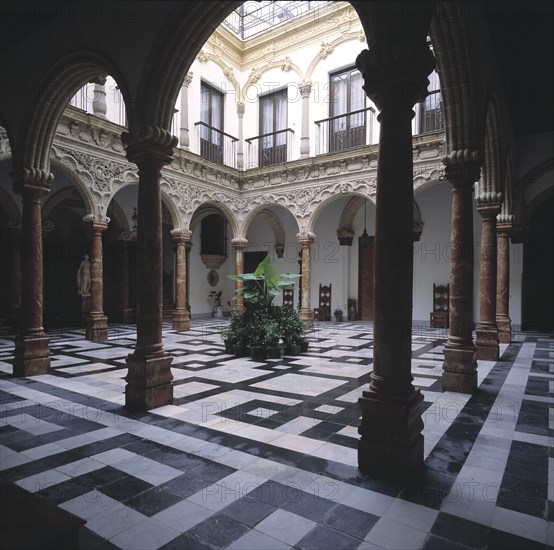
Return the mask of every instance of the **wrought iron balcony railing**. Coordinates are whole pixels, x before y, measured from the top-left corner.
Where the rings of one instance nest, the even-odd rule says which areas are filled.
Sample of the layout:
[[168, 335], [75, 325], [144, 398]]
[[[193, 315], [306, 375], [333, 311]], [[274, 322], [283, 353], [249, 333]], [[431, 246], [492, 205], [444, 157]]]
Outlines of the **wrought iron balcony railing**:
[[282, 163], [292, 160], [293, 140], [294, 131], [289, 128], [286, 129], [268, 133], [246, 139], [245, 141], [248, 145], [247, 156], [247, 164], [244, 168], [253, 168]]
[[195, 124], [198, 128], [198, 152], [202, 157], [215, 163], [228, 166], [233, 168], [237, 168], [237, 150], [238, 138], [230, 135], [218, 129], [203, 122], [196, 122]]
[[316, 134], [316, 155], [338, 152], [344, 150], [355, 148], [372, 144], [372, 140], [375, 112], [373, 107], [359, 110], [315, 121], [317, 127]]

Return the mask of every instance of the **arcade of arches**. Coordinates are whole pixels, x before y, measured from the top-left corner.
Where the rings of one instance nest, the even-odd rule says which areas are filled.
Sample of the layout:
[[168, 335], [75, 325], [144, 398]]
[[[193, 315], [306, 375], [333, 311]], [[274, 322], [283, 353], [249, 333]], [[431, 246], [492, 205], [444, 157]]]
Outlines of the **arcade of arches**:
[[[358, 300], [358, 321], [371, 323], [373, 337], [369, 384], [357, 400], [361, 409], [357, 455], [358, 469], [377, 477], [408, 479], [421, 472], [424, 461], [422, 393], [412, 382], [412, 344], [405, 327], [429, 328], [434, 301], [433, 284], [449, 284], [440, 392], [479, 395], [479, 364], [498, 361], [520, 330], [553, 331], [553, 170], [550, 72], [534, 91], [536, 102], [519, 101], [513, 92], [505, 27], [514, 17], [524, 40], [531, 40], [533, 24], [521, 17], [524, 2], [482, 3], [481, 8], [454, 2], [324, 2], [269, 34], [261, 32], [248, 43], [219, 26], [241, 2], [166, 2], [99, 3], [92, 16], [79, 1], [71, 11], [62, 3], [32, 2], [37, 12], [27, 12], [14, 3], [2, 53], [0, 125], [0, 243], [2, 254], [0, 313], [4, 335], [16, 341], [8, 362], [14, 380], [50, 373], [55, 355], [52, 337], [58, 331], [84, 328], [88, 341], [106, 343], [112, 326], [136, 325], [136, 338], [125, 360], [124, 406], [128, 412], [154, 410], [174, 403], [173, 356], [164, 346], [163, 326], [184, 337], [196, 320], [212, 317], [209, 292], [222, 290], [224, 310], [242, 312], [242, 302], [230, 302], [236, 288], [227, 275], [242, 273], [270, 253], [278, 270], [301, 274], [293, 299], [302, 319], [314, 327], [320, 285], [332, 284], [331, 310], [346, 309], [350, 297]], [[85, 254], [90, 257], [90, 292], [79, 295], [77, 272]], [[73, 101], [83, 89], [94, 90], [94, 101], [84, 109]], [[324, 101], [325, 92], [341, 98], [331, 109]], [[525, 76], [537, 63], [511, 67]], [[124, 120], [109, 116], [124, 104]]]

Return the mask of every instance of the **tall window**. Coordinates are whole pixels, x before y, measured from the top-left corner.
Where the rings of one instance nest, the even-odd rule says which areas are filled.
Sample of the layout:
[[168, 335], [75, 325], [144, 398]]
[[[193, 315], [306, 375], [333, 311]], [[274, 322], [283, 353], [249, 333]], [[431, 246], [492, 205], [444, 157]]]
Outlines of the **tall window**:
[[200, 156], [218, 163], [223, 163], [223, 94], [212, 87], [202, 82], [201, 87], [201, 116], [200, 135]]
[[362, 88], [362, 75], [357, 69], [353, 68], [330, 75], [330, 100], [329, 151], [331, 152], [366, 144], [366, 127], [365, 94]]
[[260, 97], [260, 125], [259, 162], [260, 166], [284, 162], [287, 160], [287, 132], [280, 130], [286, 130], [287, 126], [287, 89]]
[[442, 130], [444, 127], [442, 108], [442, 103], [440, 91], [440, 83], [438, 75], [434, 70], [429, 76], [428, 96], [420, 103], [420, 133], [432, 132]]

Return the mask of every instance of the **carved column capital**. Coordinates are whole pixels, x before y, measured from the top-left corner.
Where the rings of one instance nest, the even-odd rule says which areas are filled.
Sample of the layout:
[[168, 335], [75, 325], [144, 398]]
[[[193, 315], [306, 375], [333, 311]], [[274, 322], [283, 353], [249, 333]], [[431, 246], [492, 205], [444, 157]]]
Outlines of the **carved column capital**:
[[302, 248], [306, 248], [310, 247], [313, 243], [315, 239], [316, 235], [314, 233], [310, 232], [305, 232], [307, 233], [299, 233], [297, 234], [297, 238], [302, 247]]
[[512, 233], [513, 229], [513, 216], [509, 215], [497, 215], [497, 235], [502, 236], [510, 237]]
[[376, 43], [368, 50], [363, 50], [356, 59], [356, 65], [365, 80], [363, 88], [368, 96], [377, 106], [380, 111], [393, 111], [403, 107], [411, 109], [416, 102], [427, 96], [428, 76], [435, 67], [435, 59], [425, 40], [418, 44], [409, 41], [399, 44], [384, 43]]
[[93, 232], [102, 232], [106, 230], [110, 221], [109, 217], [100, 218], [92, 214], [88, 214], [83, 217], [83, 222], [90, 223], [92, 228]]
[[311, 92], [312, 86], [312, 82], [310, 81], [303, 81], [300, 85], [299, 89], [302, 98], [309, 98]]
[[192, 238], [192, 232], [188, 230], [174, 229], [170, 232], [173, 243], [177, 245], [181, 244], [186, 246], [186, 244], [191, 242]]
[[238, 101], [236, 105], [237, 109], [237, 114], [239, 118], [242, 118], [244, 116], [245, 110], [245, 103], [242, 101], [239, 102]]
[[498, 198], [494, 199], [488, 199], [482, 200], [479, 196], [477, 199], [477, 209], [479, 213], [483, 219], [491, 219], [496, 218], [501, 210], [501, 202]]
[[183, 86], [188, 88], [193, 79], [193, 72], [191, 71], [190, 70], [184, 78], [183, 82]]
[[173, 157], [173, 150], [179, 140], [169, 132], [161, 127], [146, 125], [139, 129], [131, 132], [122, 132], [121, 139], [126, 151], [127, 159], [142, 168], [146, 169], [150, 166], [159, 168], [164, 165], [172, 163]]
[[233, 238], [231, 241], [232, 246], [234, 250], [239, 251], [243, 251], [246, 247], [248, 243], [248, 240], [244, 238]]
[[15, 192], [22, 195], [25, 194], [29, 195], [33, 198], [38, 199], [50, 191], [54, 176], [46, 170], [37, 168], [20, 168], [12, 172], [13, 188]]
[[444, 166], [445, 175], [449, 182], [456, 188], [472, 187], [478, 180], [480, 176], [481, 167], [481, 163], [479, 159], [479, 155], [477, 151], [464, 150], [462, 151], [454, 151], [442, 159]]
[[341, 228], [336, 231], [340, 246], [352, 246], [353, 239], [355, 234], [353, 230], [349, 228]]

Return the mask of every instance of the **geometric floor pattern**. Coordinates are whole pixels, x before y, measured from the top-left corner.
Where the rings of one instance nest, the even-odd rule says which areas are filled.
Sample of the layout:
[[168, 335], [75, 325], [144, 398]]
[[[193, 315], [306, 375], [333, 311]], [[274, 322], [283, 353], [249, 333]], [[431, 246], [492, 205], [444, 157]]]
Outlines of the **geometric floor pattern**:
[[87, 520], [81, 531], [81, 549], [174, 549], [441, 549], [542, 549], [554, 547], [554, 336], [519, 332], [510, 345], [501, 345], [501, 359], [496, 362], [479, 361], [479, 389], [474, 396], [442, 391], [441, 378], [445, 330], [414, 327], [412, 335], [412, 374], [424, 397], [425, 476], [416, 483], [390, 483], [371, 478], [357, 469], [357, 447], [360, 412], [357, 400], [368, 383], [372, 365], [373, 332], [371, 323], [315, 323], [307, 354], [259, 362], [226, 354], [219, 334], [225, 320], [198, 319], [187, 333], [177, 333], [164, 323], [164, 350], [173, 356], [174, 403], [145, 413], [133, 413], [124, 409], [125, 357], [134, 350], [135, 326], [112, 326], [106, 343], [88, 342], [80, 330], [50, 332], [52, 355], [51, 373], [25, 379], [12, 377], [13, 339], [0, 339], [0, 481], [14, 483]]

